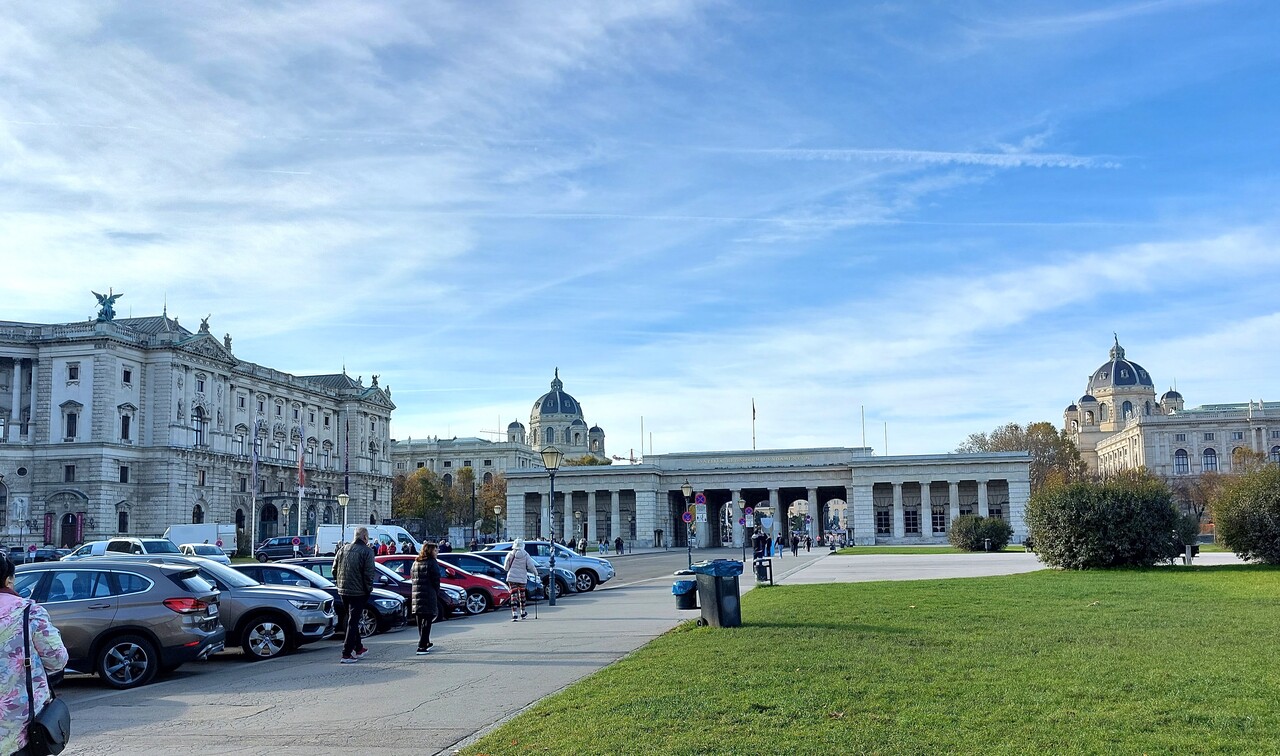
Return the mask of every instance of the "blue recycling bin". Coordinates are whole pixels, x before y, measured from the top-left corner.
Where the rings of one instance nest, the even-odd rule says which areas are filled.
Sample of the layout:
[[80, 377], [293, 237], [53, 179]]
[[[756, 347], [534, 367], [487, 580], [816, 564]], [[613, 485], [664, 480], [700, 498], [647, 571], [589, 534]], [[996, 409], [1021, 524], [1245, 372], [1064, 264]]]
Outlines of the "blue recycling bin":
[[743, 571], [743, 563], [737, 560], [718, 559], [694, 563], [691, 567], [697, 578], [697, 594], [702, 611], [698, 624], [702, 626], [725, 627], [736, 627], [741, 625], [739, 578]]

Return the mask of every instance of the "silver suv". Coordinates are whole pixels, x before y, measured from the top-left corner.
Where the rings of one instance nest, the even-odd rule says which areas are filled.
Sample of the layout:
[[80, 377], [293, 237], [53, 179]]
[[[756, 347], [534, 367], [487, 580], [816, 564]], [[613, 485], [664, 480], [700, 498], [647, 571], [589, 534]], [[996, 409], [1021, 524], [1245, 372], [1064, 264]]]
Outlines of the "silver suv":
[[226, 633], [220, 621], [219, 591], [192, 565], [153, 564], [137, 561], [84, 560], [71, 563], [50, 562], [18, 565], [14, 585], [19, 594], [43, 604], [69, 652], [68, 670], [96, 674], [111, 687], [123, 689], [146, 684], [161, 670], [170, 671], [188, 661], [203, 659], [224, 649]]
[[[280, 586], [266, 586], [234, 569], [200, 557], [165, 556], [139, 557], [118, 557], [122, 561], [144, 560], [151, 563], [195, 565], [201, 576], [221, 590], [220, 609], [222, 622], [227, 630], [227, 642], [240, 645], [248, 658], [255, 660], [272, 658], [296, 649], [301, 645], [325, 639], [336, 632], [336, 618], [333, 599], [326, 592], [311, 588]], [[100, 562], [99, 557], [80, 561], [84, 564]]]
[[[613, 578], [616, 574], [611, 562], [605, 559], [581, 555], [567, 547], [557, 544], [551, 544], [546, 541], [526, 541], [525, 550], [540, 568], [548, 568], [551, 549], [555, 548], [556, 569], [566, 568], [575, 574], [577, 591], [584, 592], [594, 590], [596, 585], [604, 583]], [[493, 553], [495, 559], [501, 564], [512, 547], [512, 542], [491, 544], [486, 551], [474, 552], [480, 556], [488, 556]]]

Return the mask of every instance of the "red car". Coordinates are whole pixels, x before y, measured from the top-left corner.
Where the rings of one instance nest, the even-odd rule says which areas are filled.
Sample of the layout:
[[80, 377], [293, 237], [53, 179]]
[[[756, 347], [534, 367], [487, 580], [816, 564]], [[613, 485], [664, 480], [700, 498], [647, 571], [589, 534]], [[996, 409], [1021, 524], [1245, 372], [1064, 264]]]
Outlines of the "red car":
[[[452, 585], [467, 592], [465, 608], [468, 614], [475, 615], [509, 604], [511, 598], [510, 591], [505, 583], [494, 578], [474, 574], [444, 563], [439, 563], [441, 584]], [[376, 561], [395, 571], [407, 580], [411, 574], [412, 565], [416, 558], [414, 555], [386, 555], [376, 557]]]

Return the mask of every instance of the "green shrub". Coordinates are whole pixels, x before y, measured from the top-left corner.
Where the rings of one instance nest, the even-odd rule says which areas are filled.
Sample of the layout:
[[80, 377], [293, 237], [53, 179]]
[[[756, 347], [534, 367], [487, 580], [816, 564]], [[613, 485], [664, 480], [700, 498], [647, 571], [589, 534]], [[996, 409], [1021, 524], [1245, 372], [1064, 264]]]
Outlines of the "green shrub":
[[963, 515], [952, 521], [948, 534], [948, 542], [956, 548], [968, 551], [981, 551], [988, 550], [987, 540], [990, 540], [989, 551], [1001, 551], [1008, 543], [1012, 535], [1012, 527], [1001, 518], [985, 518], [974, 515]]
[[1085, 569], [1130, 566], [1149, 566], [1174, 559], [1179, 553], [1179, 531], [1184, 525], [1168, 488], [1160, 479], [1144, 471], [1123, 475], [1103, 481], [1087, 481], [1049, 487], [1032, 496], [1026, 509], [1027, 525], [1037, 553], [1046, 564], [1067, 569]]
[[1221, 496], [1211, 506], [1217, 534], [1224, 544], [1243, 559], [1260, 561], [1269, 564], [1280, 564], [1280, 466], [1268, 465], [1241, 475], [1228, 482]]

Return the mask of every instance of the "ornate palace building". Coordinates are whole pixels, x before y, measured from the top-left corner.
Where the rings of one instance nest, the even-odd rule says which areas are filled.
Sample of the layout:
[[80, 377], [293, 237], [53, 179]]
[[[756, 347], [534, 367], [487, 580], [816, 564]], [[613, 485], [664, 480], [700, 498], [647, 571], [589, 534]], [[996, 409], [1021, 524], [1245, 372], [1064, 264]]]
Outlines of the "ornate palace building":
[[1072, 434], [1085, 462], [1095, 471], [1110, 472], [1143, 467], [1168, 479], [1208, 472], [1230, 472], [1235, 457], [1243, 451], [1261, 454], [1280, 464], [1280, 402], [1253, 401], [1186, 408], [1182, 394], [1171, 389], [1157, 399], [1152, 378], [1142, 366], [1128, 359], [1117, 338], [1110, 352], [1109, 359], [1092, 373], [1085, 394], [1064, 410], [1063, 427]]
[[[122, 534], [157, 535], [174, 523], [231, 522], [259, 539], [280, 533], [314, 532], [317, 523], [343, 521], [335, 495], [350, 491], [349, 522], [378, 521], [390, 514], [391, 473], [389, 426], [393, 405], [389, 389], [344, 374], [297, 376], [236, 358], [230, 334], [218, 339], [210, 333], [207, 317], [194, 334], [169, 315], [116, 319], [112, 305], [119, 295], [98, 296], [102, 307], [96, 319], [64, 324], [0, 323], [0, 539], [12, 543], [51, 543], [65, 546]], [[307, 482], [298, 507], [300, 455]]]

